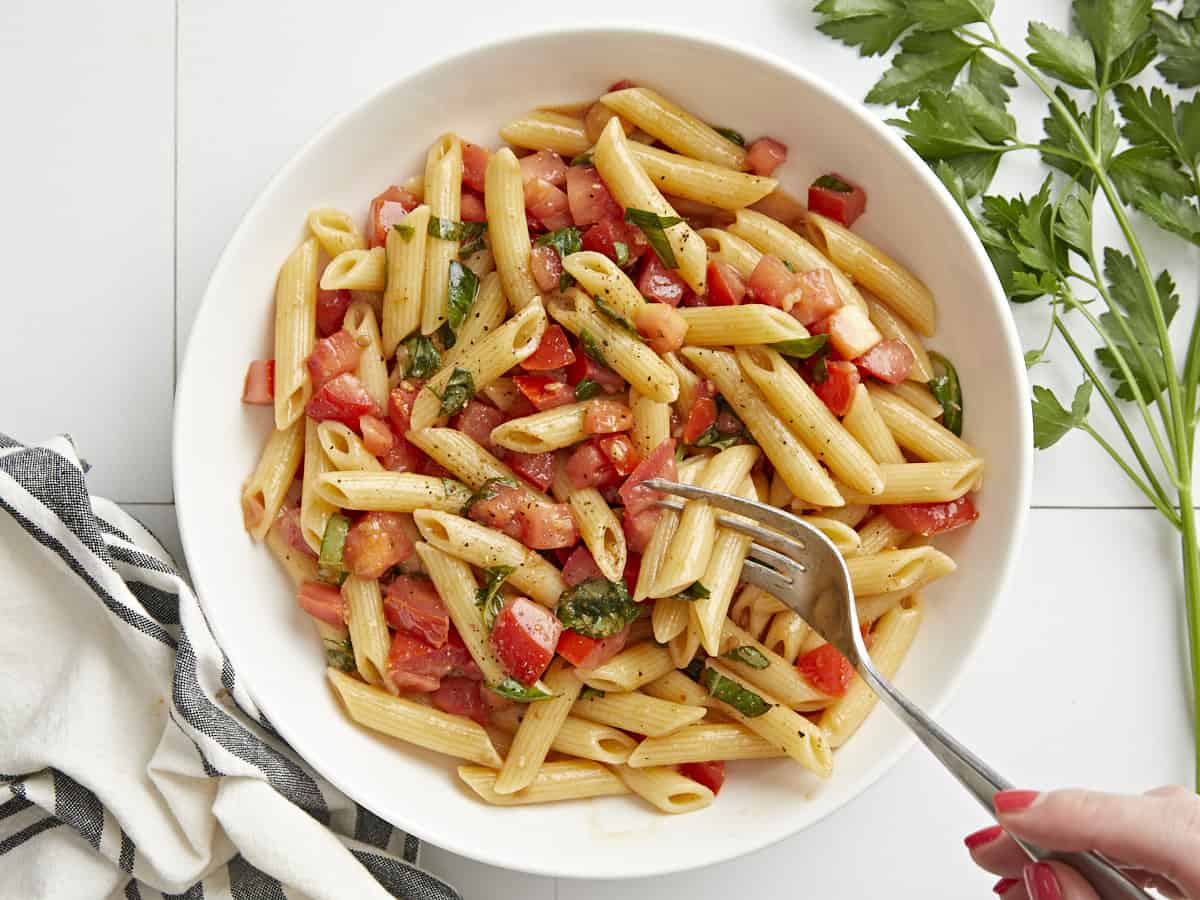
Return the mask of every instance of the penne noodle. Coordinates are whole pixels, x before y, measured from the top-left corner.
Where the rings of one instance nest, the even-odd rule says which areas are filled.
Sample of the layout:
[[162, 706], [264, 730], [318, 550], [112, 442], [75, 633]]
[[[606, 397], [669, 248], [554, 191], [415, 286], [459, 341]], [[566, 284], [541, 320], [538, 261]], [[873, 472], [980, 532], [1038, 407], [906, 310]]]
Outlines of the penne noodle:
[[895, 395], [914, 407], [925, 416], [932, 419], [940, 419], [944, 412], [941, 405], [925, 385], [917, 381], [908, 380], [894, 385], [882, 384], [878, 386], [884, 391]]
[[504, 296], [499, 275], [493, 272], [482, 277], [478, 294], [457, 333], [454, 346], [444, 351], [442, 355], [442, 368], [452, 370], [464, 358], [469, 359], [475, 355], [478, 347], [506, 321], [507, 302]]
[[[429, 207], [431, 224], [435, 218], [457, 224], [461, 216], [462, 142], [455, 134], [448, 133], [439, 137], [427, 152], [424, 174], [424, 203]], [[458, 255], [459, 241], [434, 236], [430, 233], [426, 242], [421, 308], [421, 332], [427, 335], [435, 332], [446, 318], [449, 286], [449, 265]]]
[[304, 435], [303, 468], [300, 513], [300, 525], [305, 541], [314, 552], [318, 554], [328, 521], [336, 509], [316, 493], [316, 481], [320, 475], [330, 470], [331, 465], [322, 447], [317, 422], [305, 416]]
[[655, 698], [684, 706], [702, 707], [708, 702], [709, 697], [706, 690], [680, 671], [671, 671], [644, 686], [643, 693]]
[[546, 495], [519, 479], [511, 469], [478, 444], [468, 434], [449, 428], [427, 428], [419, 431], [410, 431], [405, 435], [409, 442], [424, 452], [472, 489], [477, 490], [490, 479], [500, 479], [515, 482], [530, 494], [542, 500], [547, 499]]
[[975, 459], [978, 455], [974, 448], [895, 393], [872, 386], [868, 389], [874, 407], [900, 446], [917, 458], [930, 462]]
[[[752, 538], [738, 531], [723, 527], [718, 529], [701, 583], [707, 591], [707, 596], [701, 596], [692, 601], [691, 616], [699, 631], [701, 643], [707, 653], [718, 654], [722, 631], [733, 594], [741, 577], [742, 566], [746, 558]], [[747, 499], [758, 499], [751, 480], [746, 476], [734, 494]]]
[[586, 438], [585, 419], [591, 400], [569, 404], [509, 420], [492, 430], [491, 439], [494, 444], [505, 449], [529, 454], [547, 452], [570, 446]]
[[459, 510], [470, 496], [468, 489], [461, 483], [450, 479], [405, 472], [336, 471], [324, 473], [317, 478], [317, 493], [333, 505], [342, 509], [397, 512], [412, 512], [416, 510]]
[[681, 107], [648, 88], [635, 87], [604, 94], [599, 102], [676, 151], [694, 159], [703, 160], [729, 169], [741, 171], [747, 168], [745, 149], [724, 137], [714, 129]]
[[276, 429], [284, 430], [299, 420], [312, 393], [312, 382], [306, 363], [315, 341], [318, 244], [315, 238], [309, 238], [293, 251], [281, 268], [276, 285], [274, 335], [274, 412]]
[[529, 705], [515, 735], [493, 787], [497, 794], [510, 795], [530, 785], [542, 766], [554, 740], [583, 687], [564, 660], [559, 659], [552, 663], [544, 678], [545, 685], [555, 696]]
[[706, 228], [699, 231], [708, 249], [710, 260], [721, 262], [731, 266], [745, 279], [749, 278], [761, 259], [762, 253], [744, 239], [719, 228]]
[[383, 351], [380, 333], [375, 313], [371, 305], [364, 301], [354, 301], [347, 310], [342, 328], [353, 336], [361, 351], [357, 373], [360, 380], [381, 411], [387, 409], [390, 390], [388, 382], [388, 373]]
[[734, 170], [726, 166], [695, 159], [653, 147], [631, 142], [630, 149], [634, 158], [653, 183], [665, 194], [674, 195], [726, 210], [735, 210], [751, 205], [764, 197], [776, 188], [778, 183], [775, 179]]
[[912, 353], [914, 358], [907, 380], [901, 384], [927, 383], [933, 376], [932, 364], [925, 348], [919, 336], [906, 322], [870, 293], [864, 293], [864, 298], [867, 303], [870, 321], [875, 325], [884, 338], [898, 340], [906, 345]]
[[[723, 624], [717, 652], [712, 655], [720, 656], [723, 664], [746, 681], [790, 708], [802, 711], [809, 711], [826, 707], [831, 700], [830, 696], [811, 686], [793, 665], [794, 661], [774, 652], [766, 643], [758, 641], [753, 635], [727, 618]], [[732, 658], [728, 654], [740, 648], [747, 648], [758, 653], [766, 662], [765, 667], [757, 668]]]
[[[659, 514], [655, 529], [643, 552], [638, 577], [633, 594], [634, 601], [641, 602], [647, 598], [657, 578], [679, 522], [679, 512], [664, 509]], [[684, 484], [695, 484], [707, 462], [707, 458], [695, 457], [682, 462], [677, 469], [677, 479]], [[657, 640], [664, 642], [684, 628], [687, 618], [687, 608], [675, 607], [677, 612], [671, 614], [676, 625], [662, 625], [672, 633], [662, 638], [656, 626], [655, 635]]]
[[843, 556], [855, 555], [858, 551], [860, 544], [859, 534], [850, 526], [840, 520], [812, 515], [807, 515], [800, 517], [806, 522], [817, 529], [829, 539]]
[[684, 343], [693, 346], [714, 346], [770, 344], [809, 337], [807, 330], [796, 319], [779, 309], [762, 304], [681, 308], [676, 311], [688, 325]]
[[886, 464], [879, 466], [885, 482], [882, 494], [870, 496], [859, 495], [845, 487], [844, 492], [848, 501], [873, 503], [877, 505], [895, 505], [917, 503], [945, 502], [957, 499], [976, 488], [983, 471], [983, 459], [974, 458], [966, 460], [914, 463]]
[[870, 394], [865, 385], [860, 384], [855, 387], [855, 394], [850, 407], [842, 421], [842, 425], [879, 465], [904, 463], [905, 459], [893, 435], [875, 408]]
[[261, 540], [272, 526], [300, 465], [305, 439], [305, 425], [298, 419], [285, 429], [271, 431], [256, 467], [244, 484], [241, 493], [241, 504], [244, 526], [255, 540]]
[[580, 251], [566, 256], [562, 261], [564, 271], [574, 277], [585, 292], [593, 298], [598, 298], [623, 317], [632, 322], [639, 311], [646, 306], [646, 302], [637, 288], [622, 269], [608, 257], [595, 251]]
[[327, 420], [318, 424], [314, 423], [318, 444], [328, 463], [320, 474], [333, 470], [349, 471], [382, 472], [383, 468], [376, 457], [368, 452], [360, 437], [343, 423], [331, 420]]
[[667, 673], [675, 668], [668, 651], [652, 641], [645, 641], [628, 647], [597, 668], [576, 670], [579, 679], [592, 688], [606, 692], [626, 692], [633, 691]]
[[504, 680], [507, 674], [492, 645], [488, 631], [476, 602], [477, 581], [469, 565], [425, 542], [415, 542], [417, 554], [442, 600], [457, 631], [488, 684], [494, 685]]
[[532, 244], [529, 234], [526, 216], [522, 175], [518, 161], [512, 151], [504, 148], [491, 155], [487, 166], [485, 182], [485, 203], [489, 226], [489, 237], [497, 271], [510, 307], [519, 311], [542, 296], [532, 274], [531, 267]]
[[351, 216], [343, 211], [327, 207], [311, 209], [307, 218], [309, 229], [316, 238], [325, 254], [333, 258], [346, 251], [366, 248], [366, 243]]
[[910, 593], [954, 571], [956, 566], [952, 559], [930, 545], [910, 548], [881, 551], [875, 555], [855, 557], [845, 560], [855, 596], [860, 597], [902, 591]]
[[630, 434], [631, 440], [640, 458], [645, 460], [657, 447], [671, 438], [671, 407], [669, 403], [655, 400], [634, 390], [630, 391], [630, 406], [634, 419], [634, 424]]
[[395, 694], [395, 689], [387, 675], [387, 661], [391, 642], [385, 617], [382, 596], [378, 580], [349, 575], [341, 587], [341, 592], [346, 604], [347, 622], [355, 659], [357, 671], [367, 683], [383, 687]]
[[[583, 759], [614, 765], [625, 763], [638, 743], [634, 738], [613, 727], [569, 716], [563, 722], [551, 745], [552, 751]], [[523, 714], [521, 705], [514, 705], [504, 710], [492, 711], [490, 718], [498, 728], [515, 733]]]
[[591, 696], [577, 700], [571, 712], [574, 716], [647, 736], [663, 736], [695, 723], [705, 716], [704, 707], [683, 704], [653, 697], [641, 692], [634, 691], [626, 693], [607, 693], [602, 696]]
[[[317, 561], [313, 556], [304, 553], [292, 545], [289, 538], [287, 525], [277, 518], [266, 533], [265, 544], [284, 569], [294, 587], [299, 588], [304, 582], [319, 580]], [[347, 634], [346, 629], [339, 629]], [[318, 621], [318, 625], [326, 625]]]
[[394, 227], [388, 231], [385, 253], [387, 266], [386, 285], [382, 303], [382, 344], [385, 358], [393, 357], [400, 342], [419, 328], [421, 321], [423, 283], [430, 211], [428, 205], [422, 204], [410, 212]]
[[890, 522], [885, 514], [879, 513], [866, 522], [858, 531], [859, 539], [859, 552], [864, 555], [871, 555], [902, 546], [911, 535], [907, 530], [897, 527]]
[[540, 768], [529, 786], [515, 793], [501, 794], [494, 790], [497, 773], [492, 769], [480, 766], [460, 766], [457, 771], [461, 780], [484, 801], [493, 805], [510, 806], [544, 803], [630, 793], [629, 788], [607, 767], [597, 762], [571, 759], [546, 763]]
[[670, 735], [643, 739], [628, 757], [627, 765], [631, 768], [642, 768], [654, 766], [668, 766], [715, 760], [779, 758], [785, 755], [781, 749], [743, 726], [735, 723], [708, 724], [703, 722], [682, 729]]
[[672, 767], [651, 766], [633, 769], [627, 766], [618, 766], [614, 770], [628, 788], [634, 793], [640, 796], [657, 809], [665, 813], [676, 814], [699, 810], [711, 805], [715, 795], [710, 788], [685, 776]]
[[347, 250], [332, 259], [321, 275], [319, 286], [323, 290], [381, 291], [385, 289], [387, 271], [385, 250], [381, 248]]
[[599, 491], [593, 488], [585, 488], [571, 492], [568, 501], [583, 541], [604, 577], [612, 581], [619, 581], [623, 578], [627, 557], [626, 539], [620, 521], [610, 508]]
[[502, 127], [499, 133], [506, 142], [514, 146], [534, 150], [550, 150], [570, 159], [587, 151], [593, 143], [588, 139], [582, 118], [548, 110], [535, 110], [521, 116]]

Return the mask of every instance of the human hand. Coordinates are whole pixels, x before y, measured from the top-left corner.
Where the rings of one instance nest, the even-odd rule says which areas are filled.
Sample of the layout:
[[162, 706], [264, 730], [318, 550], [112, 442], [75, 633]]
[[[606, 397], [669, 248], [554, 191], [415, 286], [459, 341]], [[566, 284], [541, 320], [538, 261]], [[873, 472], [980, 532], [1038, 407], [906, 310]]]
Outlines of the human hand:
[[1182, 787], [1169, 785], [1136, 797], [1080, 790], [1061, 790], [1044, 793], [1021, 790], [1002, 791], [993, 798], [999, 824], [971, 833], [964, 841], [975, 862], [983, 868], [1002, 877], [993, 890], [1007, 900], [1097, 900], [1098, 896], [1079, 873], [1068, 865], [1053, 861], [1032, 863], [1012, 838], [1016, 836], [1047, 849], [1063, 851], [1097, 851], [1110, 859], [1140, 886], [1156, 889], [1167, 897], [1200, 900], [1200, 796]]

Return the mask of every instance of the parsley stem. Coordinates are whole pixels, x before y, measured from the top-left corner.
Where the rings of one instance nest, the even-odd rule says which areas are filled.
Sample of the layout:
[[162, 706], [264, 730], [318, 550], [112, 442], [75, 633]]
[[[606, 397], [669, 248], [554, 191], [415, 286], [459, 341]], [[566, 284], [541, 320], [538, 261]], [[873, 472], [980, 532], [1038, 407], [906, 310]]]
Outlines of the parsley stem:
[[1108, 454], [1126, 474], [1131, 481], [1150, 501], [1159, 512], [1176, 528], [1180, 528], [1180, 522], [1174, 511], [1155, 496], [1146, 484], [1112, 445], [1089, 424], [1085, 422], [1076, 427], [1092, 437]]
[[[1181, 549], [1183, 561], [1188, 637], [1191, 667], [1194, 681], [1200, 671], [1200, 547], [1197, 543], [1195, 511], [1192, 502], [1191, 486], [1190, 482], [1179, 490], [1181, 529]], [[1193, 721], [1200, 722], [1200, 691], [1193, 690]], [[1196, 761], [1195, 785], [1200, 789], [1200, 754]]]

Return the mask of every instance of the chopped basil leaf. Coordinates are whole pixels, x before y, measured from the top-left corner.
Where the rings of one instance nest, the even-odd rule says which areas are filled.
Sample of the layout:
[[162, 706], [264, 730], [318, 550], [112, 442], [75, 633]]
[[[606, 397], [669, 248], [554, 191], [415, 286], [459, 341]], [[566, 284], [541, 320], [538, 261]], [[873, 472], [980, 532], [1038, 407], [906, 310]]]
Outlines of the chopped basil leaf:
[[540, 236], [534, 241], [534, 246], [551, 246], [563, 257], [580, 251], [582, 247], [581, 235], [578, 229], [572, 225]]
[[710, 598], [711, 592], [700, 582], [696, 581], [676, 595], [682, 599], [691, 601]]
[[531, 702], [550, 698], [556, 696], [544, 688], [540, 681], [528, 687], [512, 677], [506, 677], [502, 681], [488, 686], [490, 690], [499, 695], [518, 702]]
[[699, 447], [711, 447], [722, 450], [734, 445], [742, 438], [741, 433], [727, 434], [720, 433], [715, 424], [709, 426], [696, 440], [692, 446]]
[[765, 655], [755, 647], [748, 645], [742, 645], [733, 648], [723, 654], [723, 658], [744, 664], [754, 669], [759, 670], [767, 668], [769, 663]]
[[634, 325], [619, 312], [607, 303], [601, 297], [597, 296], [594, 299], [594, 304], [596, 308], [603, 316], [611, 321], [620, 329], [641, 340], [641, 336], [638, 332]]
[[475, 503], [495, 497], [498, 492], [497, 488], [502, 485], [518, 489], [518, 484], [515, 480], [507, 478], [489, 478], [470, 496], [461, 509], [460, 515], [465, 517], [469, 516], [471, 508]]
[[929, 380], [928, 387], [943, 409], [942, 425], [956, 435], [961, 437], [963, 417], [963, 400], [959, 381], [956, 370], [952, 363], [940, 353], [933, 351], [928, 353], [935, 370], [935, 377]]
[[798, 271], [795, 265], [789, 260], [785, 259], [781, 259], [786, 268], [792, 273], [796, 273]]
[[442, 218], [434, 216], [430, 218], [426, 232], [433, 237], [448, 240], [469, 241], [482, 235], [487, 228], [487, 222], [465, 222]]
[[477, 589], [475, 597], [475, 604], [480, 610], [486, 628], [490, 631], [496, 618], [504, 604], [504, 599], [500, 592], [500, 588], [506, 579], [516, 570], [510, 565], [484, 569], [488, 579], [484, 586]]
[[328, 581], [335, 581], [344, 571], [343, 554], [345, 542], [350, 525], [349, 519], [341, 514], [333, 514], [328, 521], [322, 539], [318, 561], [320, 577]]
[[645, 235], [650, 245], [665, 267], [672, 269], [679, 267], [675, 256], [665, 229], [681, 223], [683, 219], [677, 216], [663, 217], [652, 212], [630, 208], [625, 211], [624, 220], [638, 227]]
[[681, 671], [694, 681], [698, 681], [706, 668], [704, 659], [699, 656], [695, 656]]
[[601, 393], [602, 388], [599, 383], [591, 379], [583, 378], [575, 387], [574, 394], [577, 401], [583, 401], [591, 399]]
[[406, 377], [425, 379], [435, 373], [441, 367], [441, 356], [434, 342], [427, 336], [417, 333], [405, 340], [404, 345], [408, 355], [408, 362], [405, 372]]
[[439, 340], [443, 350], [449, 350], [456, 344], [456, 335], [447, 322], [443, 322], [435, 333]]
[[823, 348], [824, 348], [828, 340], [828, 334], [819, 334], [801, 338], [779, 342], [769, 345], [782, 355], [801, 359], [807, 359]]
[[392, 226], [395, 230], [406, 242], [411, 240], [415, 233], [414, 229], [411, 225], [403, 224], [396, 224]]
[[736, 681], [720, 674], [712, 668], [704, 668], [699, 681], [708, 691], [711, 696], [729, 705], [748, 718], [754, 718], [764, 714], [772, 707], [761, 696], [745, 688]]
[[715, 131], [734, 144], [744, 147], [746, 143], [745, 137], [739, 132], [731, 128], [715, 126], [712, 126]]
[[587, 166], [592, 165], [592, 151], [588, 150], [578, 155], [571, 159], [570, 164], [572, 166]]
[[848, 194], [853, 192], [854, 187], [836, 176], [831, 174], [827, 174], [819, 177], [813, 182], [813, 186]]
[[822, 384], [828, 380], [828, 372], [827, 355], [824, 351], [815, 354], [813, 363], [811, 367], [811, 376], [814, 385]]
[[337, 642], [326, 640], [325, 644], [327, 664], [343, 672], [350, 673], [356, 671], [356, 665], [352, 641], [348, 638], [343, 641]]
[[468, 242], [461, 245], [459, 253], [460, 258], [468, 258], [478, 252], [485, 249], [487, 245], [482, 234]]
[[593, 335], [585, 329], [579, 333], [579, 338], [585, 353], [597, 363], [607, 368], [608, 364], [599, 343]]
[[616, 258], [616, 263], [618, 267], [623, 268], [628, 265], [630, 258], [628, 246], [625, 242], [618, 241], [614, 241], [613, 248]]
[[675, 458], [677, 462], [681, 462], [684, 458], [686, 453], [686, 448], [682, 440], [677, 446], [675, 452]]
[[461, 368], [455, 368], [446, 384], [440, 397], [441, 402], [440, 415], [445, 416], [453, 415], [461, 410], [475, 393], [475, 387], [472, 375], [469, 371]]
[[624, 582], [615, 582], [600, 578], [590, 578], [572, 587], [562, 594], [556, 614], [566, 627], [592, 639], [602, 639], [620, 632], [625, 626], [639, 617], [642, 610], [641, 606], [633, 601]]
[[470, 269], [457, 260], [452, 260], [449, 265], [447, 312], [446, 321], [452, 331], [456, 333], [463, 322], [478, 293], [480, 282], [478, 276]]
[[606, 693], [589, 685], [585, 685], [581, 690], [578, 699], [581, 700], [587, 699], [591, 697], [602, 698], [606, 696]]

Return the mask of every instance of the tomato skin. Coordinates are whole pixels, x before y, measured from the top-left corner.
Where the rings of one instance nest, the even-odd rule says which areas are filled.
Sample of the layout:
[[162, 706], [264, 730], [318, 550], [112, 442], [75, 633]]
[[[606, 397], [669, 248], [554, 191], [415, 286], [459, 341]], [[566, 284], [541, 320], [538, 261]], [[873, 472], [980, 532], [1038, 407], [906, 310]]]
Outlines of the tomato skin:
[[304, 581], [297, 592], [297, 600], [302, 609], [312, 617], [328, 624], [336, 626], [344, 626], [346, 621], [346, 604], [341, 592], [337, 587], [322, 582]]
[[311, 352], [306, 361], [306, 365], [311, 377], [314, 391], [319, 390], [327, 381], [341, 374], [356, 370], [361, 354], [361, 349], [357, 344], [353, 336], [344, 330], [340, 330], [329, 337], [316, 341]]
[[648, 249], [649, 245], [640, 229], [623, 221], [620, 215], [601, 219], [584, 231], [582, 237], [582, 249], [602, 253], [620, 265], [621, 260], [614, 246], [618, 243], [624, 243], [627, 253], [626, 265], [642, 257]]
[[712, 382], [707, 379], [703, 379], [698, 387], [695, 400], [689, 412], [682, 437], [684, 442], [688, 444], [693, 444], [717, 421], [717, 408], [715, 400], [716, 392], [715, 387]]
[[652, 508], [633, 513], [627, 507], [623, 513], [622, 526], [628, 549], [639, 554], [643, 552], [648, 544], [657, 525], [660, 511]]
[[797, 659], [795, 665], [800, 674], [815, 688], [833, 697], [843, 697], [854, 675], [853, 665], [831, 644], [824, 644], [804, 654]]
[[829, 344], [834, 354], [844, 360], [852, 360], [865, 354], [882, 340], [882, 335], [868, 317], [859, 307], [843, 306], [826, 318], [814, 323], [811, 329], [812, 333], [827, 333], [829, 337]]
[[519, 365], [527, 371], [538, 372], [570, 366], [576, 361], [576, 355], [562, 327], [553, 323], [546, 328], [536, 350]]
[[570, 547], [579, 541], [578, 528], [569, 504], [563, 503], [553, 503], [537, 500], [521, 504], [517, 515], [521, 530], [520, 539], [523, 544], [531, 549], [542, 550]]
[[564, 630], [559, 639], [556, 652], [577, 668], [588, 669], [596, 668], [611, 659], [625, 647], [632, 625], [627, 625], [619, 632], [604, 639], [594, 639], [570, 630]]
[[359, 430], [363, 437], [363, 443], [368, 452], [377, 457], [386, 456], [391, 450], [396, 439], [391, 429], [390, 424], [378, 417], [369, 415], [360, 417], [359, 424]]
[[716, 306], [725, 305], [739, 305], [745, 296], [747, 288], [743, 279], [737, 269], [730, 265], [721, 261], [713, 260], [708, 263], [706, 279], [708, 295], [708, 305]]
[[969, 494], [948, 502], [881, 506], [880, 508], [890, 523], [899, 528], [925, 536], [943, 533], [967, 525], [979, 518], [979, 514]]
[[459, 676], [443, 679], [438, 689], [433, 692], [430, 699], [435, 707], [445, 712], [469, 718], [483, 725], [487, 723], [487, 708], [482, 693], [483, 689], [479, 681]]
[[594, 486], [599, 489], [620, 483], [621, 476], [600, 448], [597, 441], [588, 441], [575, 448], [567, 461], [565, 468], [568, 477], [576, 490]]
[[398, 435], [403, 436], [411, 429], [411, 415], [414, 402], [423, 385], [421, 381], [404, 380], [390, 392], [388, 406], [388, 416], [394, 430]]
[[411, 575], [398, 575], [387, 587], [383, 598], [385, 615], [388, 625], [396, 629], [406, 631], [421, 638], [432, 647], [439, 648], [447, 643], [451, 626], [448, 612], [431, 580]]
[[646, 479], [658, 477], [673, 481], [677, 479], [677, 469], [675, 457], [676, 441], [672, 438], [668, 438], [652, 451], [627, 478], [620, 489], [620, 497], [625, 507], [626, 515], [636, 515], [646, 510], [657, 511], [657, 501], [662, 497], [661, 493], [641, 484]]
[[548, 181], [540, 177], [524, 182], [524, 197], [527, 213], [548, 231], [553, 231], [570, 226], [571, 222], [567, 195], [560, 189]]
[[796, 275], [790, 271], [780, 257], [768, 253], [763, 254], [746, 284], [748, 294], [752, 301], [790, 311], [801, 291]]
[[854, 361], [862, 372], [888, 384], [896, 384], [906, 380], [915, 361], [914, 355], [909, 347], [903, 342], [897, 339], [887, 339], [880, 342]]
[[505, 416], [500, 410], [472, 398], [463, 409], [451, 420], [451, 427], [468, 435], [478, 444], [493, 454], [497, 452], [491, 441], [491, 431], [505, 421]]
[[836, 312], [843, 304], [830, 271], [824, 267], [796, 275], [800, 290], [790, 311], [791, 315], [803, 324], [808, 326]]
[[242, 402], [251, 405], [272, 405], [274, 397], [274, 378], [275, 362], [272, 358], [268, 360], [255, 360], [250, 363], [244, 381]]
[[523, 396], [539, 411], [555, 408], [576, 401], [573, 389], [566, 383], [544, 375], [516, 375], [512, 380]]
[[829, 174], [851, 187], [851, 191], [846, 193], [830, 188], [818, 186], [815, 182], [808, 188], [808, 205], [809, 209], [849, 227], [865, 212], [867, 204], [867, 195], [862, 187], [835, 173]]
[[592, 166], [570, 166], [566, 174], [566, 184], [569, 208], [575, 225], [581, 227], [592, 225], [604, 219], [619, 220], [623, 217], [623, 210], [613, 197], [596, 169]]
[[463, 191], [461, 195], [460, 218], [462, 222], [487, 222], [486, 208], [482, 196], [470, 191]]
[[496, 618], [490, 637], [500, 659], [509, 675], [527, 686], [537, 681], [545, 671], [553, 657], [563, 626], [551, 611], [524, 597], [517, 597], [507, 603]]
[[352, 429], [358, 426], [359, 420], [363, 415], [379, 415], [379, 410], [374, 400], [356, 375], [344, 373], [330, 380], [314, 393], [305, 407], [306, 414], [315, 421], [335, 420], [341, 422]]
[[328, 290], [318, 289], [317, 296], [316, 321], [319, 334], [323, 337], [327, 337], [342, 329], [346, 312], [353, 299], [352, 291], [343, 289], [337, 290]]
[[847, 414], [853, 402], [855, 390], [860, 382], [859, 370], [851, 363], [843, 361], [829, 361], [827, 365], [827, 376], [824, 382], [812, 384], [813, 390], [822, 400], [834, 415], [841, 417]]
[[599, 438], [596, 443], [620, 476], [628, 476], [637, 466], [640, 462], [640, 457], [631, 440], [625, 434], [618, 434], [609, 437]]
[[616, 433], [629, 430], [633, 425], [632, 411], [623, 403], [613, 400], [595, 399], [588, 402], [584, 417], [584, 431], [591, 435]]
[[[568, 554], [562, 565], [562, 577], [570, 587], [592, 578], [604, 578], [603, 574], [599, 569], [586, 545], [581, 544]], [[564, 637], [573, 632], [564, 632]]]
[[760, 176], [770, 176], [776, 168], [786, 162], [788, 150], [786, 145], [770, 137], [763, 137], [754, 141], [748, 146], [746, 161], [753, 172]]
[[482, 195], [485, 190], [485, 173], [490, 157], [490, 153], [487, 149], [475, 144], [464, 141], [462, 145], [463, 174], [462, 179], [464, 186]]
[[385, 246], [388, 232], [392, 225], [397, 224], [409, 212], [419, 205], [417, 198], [408, 191], [395, 185], [391, 185], [383, 192], [373, 199], [369, 209], [367, 234], [371, 247]]
[[627, 385], [622, 377], [613, 370], [596, 362], [581, 349], [576, 349], [575, 354], [575, 361], [568, 366], [566, 373], [567, 380], [573, 387], [578, 385], [580, 381], [587, 379], [596, 382], [605, 393], [613, 394], [623, 391]]
[[714, 795], [718, 794], [724, 782], [726, 774], [725, 761], [720, 760], [695, 763], [686, 763], [678, 766], [679, 773], [709, 788]]
[[654, 252], [646, 255], [642, 263], [637, 282], [638, 291], [648, 300], [660, 302], [672, 307], [678, 307], [690, 291], [687, 284], [677, 271], [665, 267]]
[[553, 151], [547, 150], [540, 150], [522, 157], [519, 161], [523, 182], [527, 182], [537, 179], [541, 179], [557, 188], [561, 188], [565, 185], [568, 172], [568, 167], [560, 155]]
[[514, 473], [543, 491], [548, 490], [553, 482], [554, 474], [555, 458], [553, 452], [546, 452], [535, 454], [528, 454], [510, 450], [506, 455], [506, 461]]

